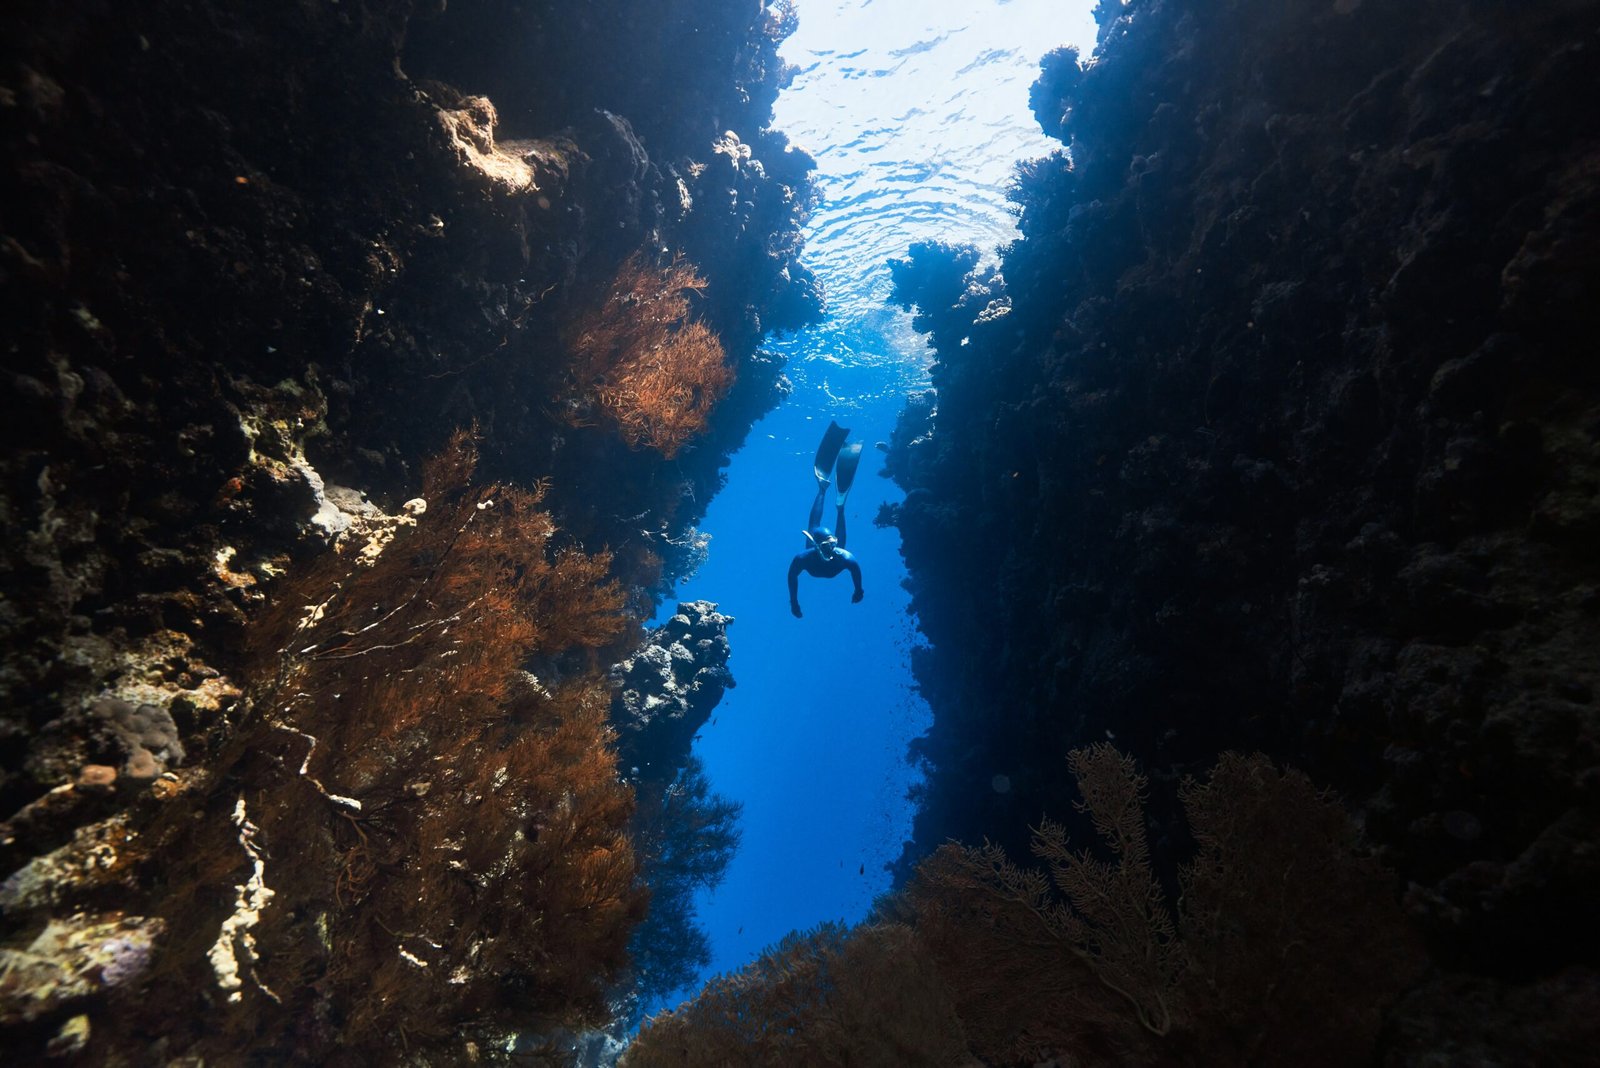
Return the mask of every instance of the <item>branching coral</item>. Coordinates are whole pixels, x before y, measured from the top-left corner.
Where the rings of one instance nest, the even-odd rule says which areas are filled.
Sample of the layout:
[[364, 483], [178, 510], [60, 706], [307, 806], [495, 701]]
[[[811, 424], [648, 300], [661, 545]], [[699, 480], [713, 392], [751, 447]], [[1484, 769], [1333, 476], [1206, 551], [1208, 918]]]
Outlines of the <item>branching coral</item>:
[[1207, 783], [1187, 782], [1182, 796], [1200, 852], [1181, 875], [1182, 897], [1175, 917], [1151, 868], [1144, 829], [1146, 780], [1128, 757], [1103, 744], [1076, 751], [1069, 758], [1094, 827], [1116, 856], [1111, 864], [1070, 847], [1064, 826], [1046, 820], [1035, 833], [1034, 852], [1048, 865], [1049, 875], [1013, 865], [997, 847], [945, 846], [924, 864], [908, 898], [919, 929], [947, 970], [978, 1054], [1003, 1060], [1067, 1051], [1092, 1061], [1156, 1063], [1199, 1055], [1209, 1063], [1260, 1063], [1262, 1057], [1302, 1064], [1356, 1064], [1371, 1052], [1383, 1008], [1414, 974], [1417, 955], [1382, 868], [1356, 853], [1354, 832], [1343, 810], [1296, 771], [1279, 772], [1265, 757], [1224, 754]]
[[1182, 792], [1199, 851], [1181, 874], [1182, 898], [1175, 910], [1167, 904], [1146, 843], [1145, 780], [1130, 758], [1099, 744], [1069, 756], [1084, 799], [1079, 807], [1114, 854], [1110, 861], [1070, 847], [1065, 826], [1046, 821], [1035, 832], [1034, 848], [1047, 870], [1017, 866], [997, 847], [945, 846], [925, 862], [907, 892], [880, 907], [878, 919], [849, 933], [835, 926], [788, 939], [742, 973], [713, 981], [691, 1004], [648, 1023], [626, 1064], [738, 1063], [853, 1064], [943, 1063], [1116, 1065], [1249, 1064], [1348, 1065], [1369, 1059], [1383, 1010], [1413, 977], [1419, 957], [1394, 899], [1388, 875], [1357, 852], [1353, 829], [1341, 808], [1299, 773], [1279, 771], [1265, 757], [1224, 754], [1207, 783], [1189, 782]]
[[690, 265], [679, 260], [665, 269], [653, 267], [637, 253], [620, 267], [603, 301], [578, 319], [568, 333], [578, 391], [608, 415], [631, 446], [654, 448], [670, 459], [692, 438], [705, 430], [710, 409], [731, 389], [734, 376], [719, 339], [707, 326], [690, 318], [689, 294], [703, 290], [707, 284]]
[[[455, 1049], [466, 1040], [559, 1021], [574, 1025], [603, 1018], [606, 990], [625, 964], [627, 939], [645, 906], [627, 833], [633, 794], [617, 777], [607, 718], [610, 697], [595, 652], [629, 626], [606, 556], [552, 549], [553, 523], [538, 507], [540, 492], [475, 482], [473, 444], [462, 435], [425, 473], [426, 511], [373, 562], [329, 554], [286, 586], [257, 637], [267, 682], [252, 696], [260, 714], [241, 731], [222, 778], [247, 786], [255, 828], [243, 822], [228, 857], [217, 834], [196, 843], [190, 820], [166, 839], [192, 857], [192, 884], [173, 895], [173, 908], [204, 907], [218, 879], [237, 871], [241, 841], [258, 871], [264, 855], [273, 858], [272, 904], [224, 935], [209, 951], [220, 977], [238, 945], [253, 953], [256, 983], [283, 998], [279, 1009], [230, 975], [230, 1000], [241, 1003], [225, 1027], [292, 1035], [283, 1055], [325, 1061], [333, 1048]], [[262, 1028], [260, 1015], [279, 1011], [313, 1024]], [[537, 681], [523, 669], [533, 656], [546, 665]]]
[[741, 972], [714, 980], [692, 1004], [652, 1019], [621, 1062], [628, 1068], [651, 1068], [658, 1065], [784, 1064], [825, 1066], [914, 1064], [931, 1066], [971, 1064], [961, 1029], [933, 962], [910, 929], [900, 924], [870, 924], [849, 932], [839, 924], [825, 924], [810, 933], [791, 935]]

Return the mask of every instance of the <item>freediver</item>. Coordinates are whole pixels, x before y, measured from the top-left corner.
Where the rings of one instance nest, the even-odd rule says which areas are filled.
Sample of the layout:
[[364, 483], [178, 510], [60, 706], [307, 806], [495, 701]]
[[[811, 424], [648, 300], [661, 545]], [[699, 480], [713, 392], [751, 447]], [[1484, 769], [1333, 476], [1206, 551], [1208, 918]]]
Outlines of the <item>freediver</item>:
[[[845, 503], [859, 463], [862, 447], [861, 443], [843, 444], [850, 431], [831, 420], [814, 458], [814, 472], [817, 483], [817, 492], [810, 510], [807, 528], [804, 532], [807, 548], [792, 559], [787, 575], [791, 613], [797, 618], [803, 617], [798, 598], [798, 579], [801, 571], [819, 578], [832, 578], [847, 570], [854, 584], [851, 603], [859, 603], [864, 597], [860, 565], [846, 549]], [[830, 471], [837, 480], [835, 531], [820, 525], [830, 480]]]

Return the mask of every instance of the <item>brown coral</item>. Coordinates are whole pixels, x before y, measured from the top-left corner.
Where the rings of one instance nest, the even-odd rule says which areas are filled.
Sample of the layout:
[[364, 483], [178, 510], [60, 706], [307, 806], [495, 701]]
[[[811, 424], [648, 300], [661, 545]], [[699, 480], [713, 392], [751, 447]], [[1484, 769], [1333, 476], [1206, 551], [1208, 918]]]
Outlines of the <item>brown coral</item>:
[[650, 1021], [628, 1056], [629, 1068], [662, 1064], [1031, 1064], [1054, 1061], [1076, 1065], [1359, 1064], [1370, 1057], [1382, 1011], [1409, 983], [1419, 958], [1383, 871], [1357, 852], [1353, 828], [1341, 808], [1296, 771], [1279, 772], [1265, 757], [1224, 754], [1206, 784], [1189, 783], [1182, 792], [1200, 852], [1181, 875], [1182, 900], [1171, 909], [1151, 861], [1145, 833], [1145, 779], [1130, 758], [1102, 744], [1071, 753], [1070, 764], [1085, 800], [1079, 807], [1114, 854], [1110, 862], [1070, 847], [1065, 826], [1047, 821], [1035, 832], [1034, 848], [1048, 872], [1015, 865], [998, 847], [945, 846], [926, 862], [906, 893], [882, 906], [877, 919], [850, 932], [834, 925], [792, 936], [741, 973], [713, 981], [691, 1004]]
[[1383, 1010], [1415, 975], [1420, 952], [1397, 906], [1388, 874], [1357, 851], [1354, 829], [1338, 804], [1297, 771], [1278, 771], [1264, 755], [1223, 754], [1207, 783], [1186, 782], [1182, 798], [1200, 851], [1181, 876], [1182, 895], [1176, 914], [1165, 903], [1145, 845], [1144, 779], [1131, 759], [1103, 744], [1074, 752], [1069, 760], [1094, 826], [1116, 855], [1113, 863], [1071, 848], [1064, 827], [1046, 820], [1035, 834], [1034, 851], [1048, 865], [1049, 875], [1013, 865], [998, 848], [944, 847], [924, 864], [909, 898], [921, 932], [946, 970], [978, 1054], [1003, 1061], [1064, 1051], [1086, 1063], [1289, 1063], [1326, 1066], [1359, 1063], [1371, 1054]]
[[962, 1065], [971, 1063], [950, 999], [927, 953], [908, 926], [881, 922], [849, 931], [840, 924], [825, 924], [810, 933], [791, 935], [741, 972], [714, 980], [696, 1000], [678, 1010], [655, 1017], [630, 1048], [623, 1062], [626, 1068], [651, 1068], [658, 1065], [782, 1064], [824, 1066]]
[[655, 268], [637, 253], [619, 268], [602, 303], [581, 316], [568, 332], [574, 374], [580, 394], [606, 414], [631, 446], [654, 448], [669, 459], [706, 428], [709, 411], [731, 388], [734, 376], [718, 337], [704, 324], [690, 318], [689, 294], [703, 290], [707, 285], [691, 265], [679, 260], [664, 268]]
[[[254, 694], [258, 718], [242, 729], [203, 824], [186, 819], [166, 832], [182, 856], [173, 909], [215, 912], [218, 898], [251, 875], [253, 918], [240, 925], [240, 998], [215, 1041], [239, 1043], [245, 1031], [291, 1036], [279, 1054], [336, 1064], [338, 1048], [455, 1049], [473, 1035], [501, 1035], [549, 1020], [575, 1024], [604, 1017], [604, 990], [625, 963], [625, 941], [644, 910], [626, 830], [633, 795], [617, 778], [607, 717], [609, 693], [596, 671], [594, 650], [617, 637], [626, 625], [621, 588], [606, 578], [608, 559], [549, 546], [555, 528], [534, 491], [474, 482], [472, 442], [460, 436], [426, 474], [424, 516], [369, 566], [331, 554], [285, 587], [258, 637], [270, 681]], [[174, 981], [193, 979], [202, 945], [194, 939], [168, 962]], [[537, 654], [544, 680], [522, 670]]]

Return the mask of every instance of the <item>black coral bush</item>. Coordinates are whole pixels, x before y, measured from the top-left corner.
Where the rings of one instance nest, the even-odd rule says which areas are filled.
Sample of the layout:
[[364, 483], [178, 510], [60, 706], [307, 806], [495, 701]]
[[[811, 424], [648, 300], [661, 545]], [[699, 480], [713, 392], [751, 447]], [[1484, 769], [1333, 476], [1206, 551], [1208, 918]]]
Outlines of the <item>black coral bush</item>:
[[731, 388], [735, 377], [716, 334], [690, 315], [690, 295], [705, 289], [706, 283], [690, 265], [680, 261], [662, 269], [653, 266], [637, 253], [621, 265], [601, 303], [581, 315], [567, 332], [580, 401], [572, 417], [579, 422], [590, 407], [597, 408], [631, 446], [655, 449], [669, 459], [706, 428], [711, 409]]
[[[1383, 870], [1361, 854], [1344, 810], [1297, 772], [1278, 770], [1266, 757], [1224, 754], [1206, 782], [1188, 781], [1181, 792], [1198, 852], [1178, 875], [1179, 897], [1174, 908], [1152, 863], [1146, 833], [1145, 780], [1131, 759], [1101, 744], [1074, 752], [1069, 759], [1084, 799], [1080, 805], [1110, 856], [1073, 848], [1064, 825], [1045, 820], [1036, 831], [1033, 849], [1043, 868], [1018, 865], [997, 848], [947, 845], [922, 865], [911, 887], [881, 910], [886, 919], [848, 933], [832, 928], [784, 943], [747, 972], [715, 981], [690, 1006], [650, 1022], [628, 1064], [707, 1063], [897, 1063], [856, 1003], [863, 997], [885, 1012], [892, 998], [910, 998], [928, 1050], [900, 1063], [1033, 1064], [1053, 1058], [1075, 1065], [1349, 1065], [1369, 1059], [1384, 1009], [1404, 989], [1421, 961]], [[771, 1058], [739, 1059], [737, 1041], [774, 1051]]]
[[1381, 1009], [1401, 992], [1421, 967], [1421, 950], [1392, 897], [1392, 878], [1374, 861], [1357, 855], [1355, 829], [1341, 808], [1297, 771], [1277, 771], [1265, 757], [1225, 753], [1206, 782], [1187, 781], [1182, 796], [1199, 854], [1183, 874], [1180, 931], [1185, 967], [1182, 988], [1183, 1026], [1208, 1048], [1243, 1063], [1353, 1064], [1368, 1056], [1381, 1024]]
[[738, 822], [742, 806], [712, 792], [702, 760], [691, 755], [675, 780], [659, 791], [643, 789], [633, 823], [633, 839], [642, 875], [651, 890], [650, 913], [636, 931], [630, 949], [634, 973], [634, 990], [643, 1001], [656, 1002], [688, 986], [711, 961], [709, 938], [696, 923], [694, 896], [719, 885], [740, 841]]
[[1068, 758], [1086, 799], [1081, 806], [1114, 854], [1110, 862], [1070, 848], [1064, 826], [1045, 820], [1035, 833], [1034, 849], [1049, 871], [1016, 864], [998, 847], [944, 846], [922, 865], [906, 901], [922, 935], [943, 961], [982, 961], [982, 967], [950, 968], [951, 983], [979, 1055], [1005, 1063], [1049, 1056], [1057, 1050], [1090, 1048], [1129, 1055], [1173, 1031], [1177, 980], [1182, 968], [1173, 917], [1151, 866], [1144, 822], [1144, 781], [1129, 759], [1104, 746], [1075, 752]]
[[[607, 719], [611, 697], [596, 668], [596, 651], [631, 625], [605, 557], [552, 548], [553, 525], [536, 491], [475, 481], [472, 442], [460, 435], [426, 473], [426, 511], [372, 563], [331, 555], [286, 586], [258, 638], [266, 677], [208, 807], [246, 806], [272, 896], [255, 921], [237, 1005], [210, 1039], [221, 1053], [260, 1041], [243, 1033], [290, 1035], [277, 1057], [311, 1063], [341, 1063], [341, 1050], [393, 1049], [396, 1063], [434, 1049], [448, 1063], [471, 1057], [466, 1042], [502, 1044], [510, 1032], [604, 1020], [607, 991], [626, 964], [626, 940], [645, 910], [627, 830], [633, 793], [618, 780]], [[192, 879], [173, 895], [173, 908], [212, 909], [249, 860], [224, 820], [194, 823], [223, 831], [208, 835], [180, 828], [170, 839]], [[544, 678], [524, 670], [537, 655]], [[260, 1018], [286, 1016], [268, 1028]]]
[[[1143, 804], [1147, 781], [1129, 759], [1105, 744], [1074, 752], [1069, 760], [1084, 797], [1081, 807], [1113, 854], [1109, 861], [1070, 847], [1064, 827], [1046, 820], [1035, 833], [1034, 851], [1049, 873], [1014, 865], [997, 849], [946, 845], [922, 867], [909, 899], [920, 931], [949, 969], [956, 1000], [979, 1055], [1006, 1063], [1066, 1051], [1085, 1063], [1352, 1064], [1369, 1057], [1385, 1006], [1402, 991], [1420, 959], [1382, 868], [1357, 852], [1354, 830], [1342, 809], [1298, 772], [1277, 770], [1263, 755], [1224, 754], [1207, 782], [1188, 781], [1181, 794], [1199, 852], [1181, 872], [1178, 908], [1170, 908], [1150, 862]], [[955, 968], [960, 960], [981, 960], [994, 967]]]
[[791, 935], [744, 970], [712, 980], [698, 998], [678, 1010], [657, 1016], [633, 1043], [621, 1064], [626, 1068], [654, 1068], [658, 1066], [767, 1065], [845, 1066], [960, 1065], [970, 1063], [960, 1026], [930, 957], [907, 926], [882, 922], [849, 930], [838, 924], [825, 924], [810, 933]]

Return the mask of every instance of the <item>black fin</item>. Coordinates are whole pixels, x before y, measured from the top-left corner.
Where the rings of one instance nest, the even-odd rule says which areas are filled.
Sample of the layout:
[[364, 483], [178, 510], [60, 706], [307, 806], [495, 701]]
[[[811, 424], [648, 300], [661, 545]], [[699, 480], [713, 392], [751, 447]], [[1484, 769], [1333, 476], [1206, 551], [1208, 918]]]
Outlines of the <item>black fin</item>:
[[862, 444], [858, 442], [845, 446], [840, 452], [837, 459], [836, 477], [837, 505], [842, 507], [853, 483], [854, 477], [861, 458]]
[[841, 448], [849, 434], [848, 428], [841, 428], [835, 421], [832, 420], [819, 445], [814, 460], [815, 475], [819, 481], [827, 482]]

